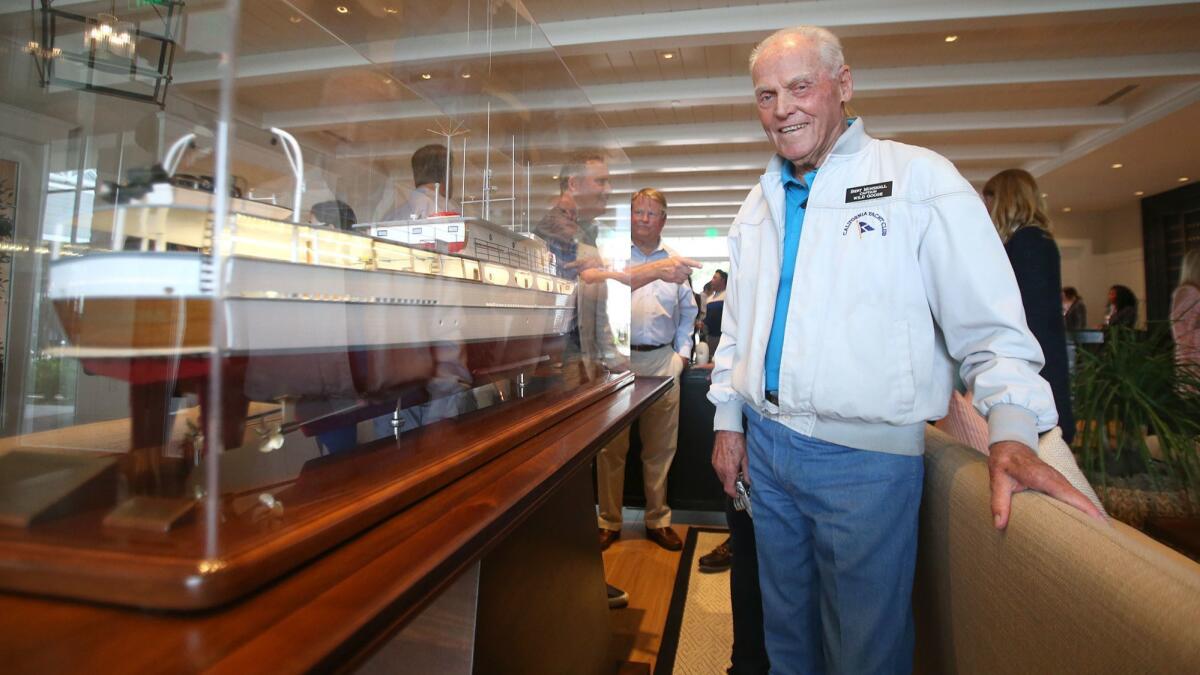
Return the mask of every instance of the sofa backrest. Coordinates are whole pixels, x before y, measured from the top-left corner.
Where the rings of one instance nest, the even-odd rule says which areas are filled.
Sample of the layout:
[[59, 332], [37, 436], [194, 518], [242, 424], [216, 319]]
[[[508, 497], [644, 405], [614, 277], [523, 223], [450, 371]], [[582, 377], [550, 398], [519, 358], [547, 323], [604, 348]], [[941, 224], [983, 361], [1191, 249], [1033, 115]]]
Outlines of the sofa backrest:
[[917, 625], [916, 673], [1200, 673], [1200, 565], [1119, 522], [1108, 526], [1043, 495], [1025, 491], [1015, 496], [1009, 525], [1004, 533], [994, 530], [989, 503], [989, 484], [986, 457], [930, 427], [926, 437], [926, 469], [914, 603]]

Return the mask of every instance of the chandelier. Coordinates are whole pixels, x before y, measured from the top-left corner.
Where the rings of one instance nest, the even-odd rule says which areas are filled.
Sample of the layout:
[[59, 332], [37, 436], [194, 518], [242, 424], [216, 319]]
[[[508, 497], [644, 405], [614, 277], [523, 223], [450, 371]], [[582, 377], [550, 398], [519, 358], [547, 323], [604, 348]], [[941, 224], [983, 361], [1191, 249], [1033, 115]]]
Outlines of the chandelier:
[[110, 0], [107, 12], [85, 15], [53, 7], [54, 0], [30, 0], [31, 38], [23, 50], [34, 59], [41, 86], [52, 91], [75, 89], [151, 102], [164, 107], [183, 15], [184, 0], [137, 0], [129, 5], [121, 17], [117, 16], [116, 0]]
[[118, 57], [133, 58], [136, 53], [136, 44], [134, 38], [136, 28], [130, 23], [120, 21], [116, 15], [116, 0], [112, 0], [111, 13], [100, 13], [95, 18], [95, 24], [84, 33], [84, 43], [93, 50], [100, 49], [106, 49]]

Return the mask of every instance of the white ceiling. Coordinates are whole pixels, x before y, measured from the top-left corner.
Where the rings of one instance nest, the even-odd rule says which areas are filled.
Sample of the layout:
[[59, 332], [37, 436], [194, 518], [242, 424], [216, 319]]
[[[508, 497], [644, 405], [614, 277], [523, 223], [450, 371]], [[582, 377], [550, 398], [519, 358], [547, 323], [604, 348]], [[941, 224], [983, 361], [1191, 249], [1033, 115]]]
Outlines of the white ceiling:
[[[754, 44], [775, 29], [798, 23], [825, 25], [842, 38], [847, 60], [855, 72], [856, 95], [853, 105], [875, 135], [934, 148], [951, 159], [977, 186], [999, 170], [1015, 166], [1027, 168], [1038, 177], [1052, 211], [1107, 211], [1135, 203], [1137, 190], [1149, 195], [1179, 186], [1179, 176], [1200, 177], [1200, 3], [1094, 0], [903, 2], [876, 0], [767, 3], [690, 0], [630, 0], [605, 5], [557, 0], [527, 0], [526, 4], [628, 154], [631, 185], [666, 185], [669, 198], [729, 203], [730, 192], [703, 188], [753, 185], [769, 151], [751, 105], [746, 60]], [[736, 213], [736, 206], [673, 210], [668, 226], [681, 234], [698, 234]]]
[[[1175, 188], [1180, 176], [1200, 177], [1200, 3], [1163, 0], [814, 0], [780, 3], [727, 0], [614, 0], [604, 3], [573, 0], [475, 1], [499, 27], [482, 40], [454, 20], [454, 13], [472, 6], [465, 0], [422, 3], [397, 0], [355, 0], [343, 17], [321, 0], [247, 2], [239, 60], [239, 106], [255, 112], [263, 126], [282, 125], [344, 158], [368, 158], [383, 167], [402, 167], [412, 150], [426, 142], [432, 118], [481, 116], [500, 91], [519, 92], [521, 110], [492, 115], [499, 138], [507, 127], [532, 128], [530, 148], [547, 148], [542, 173], [552, 173], [553, 152], [564, 149], [563, 120], [575, 114], [577, 126], [601, 128], [627, 161], [613, 162], [623, 194], [647, 185], [665, 189], [671, 202], [690, 204], [672, 211], [668, 231], [681, 235], [723, 231], [771, 152], [755, 119], [746, 60], [755, 43], [779, 27], [803, 23], [823, 24], [841, 37], [857, 83], [853, 107], [876, 136], [932, 147], [950, 158], [977, 185], [1005, 167], [1025, 167], [1038, 177], [1052, 210], [1105, 211], [1131, 206], [1139, 197]], [[183, 54], [175, 68], [177, 90], [196, 100], [215, 95], [218, 69], [213, 55], [193, 50]], [[457, 74], [488, 69], [488, 87], [472, 89]], [[458, 89], [434, 90], [416, 78], [427, 71]], [[534, 192], [553, 190], [552, 176], [538, 175]]]

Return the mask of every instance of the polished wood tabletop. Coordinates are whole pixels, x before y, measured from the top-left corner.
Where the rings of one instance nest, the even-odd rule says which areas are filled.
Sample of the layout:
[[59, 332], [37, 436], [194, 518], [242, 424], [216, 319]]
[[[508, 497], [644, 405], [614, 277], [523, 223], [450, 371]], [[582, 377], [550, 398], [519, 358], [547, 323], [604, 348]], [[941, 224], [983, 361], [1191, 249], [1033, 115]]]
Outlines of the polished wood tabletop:
[[638, 378], [635, 382], [573, 414], [399, 513], [272, 583], [250, 597], [212, 611], [184, 613], [139, 610], [13, 594], [0, 594], [0, 661], [8, 672], [260, 672], [287, 673], [350, 668], [411, 618], [526, 517], [570, 475], [588, 464], [603, 445], [671, 385], [669, 378]]

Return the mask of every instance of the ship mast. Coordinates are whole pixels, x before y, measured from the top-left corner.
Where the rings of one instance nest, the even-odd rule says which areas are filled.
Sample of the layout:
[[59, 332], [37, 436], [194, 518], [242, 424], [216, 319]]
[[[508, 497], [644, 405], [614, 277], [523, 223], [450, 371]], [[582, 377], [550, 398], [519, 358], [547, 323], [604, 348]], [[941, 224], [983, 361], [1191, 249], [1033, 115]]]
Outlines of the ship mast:
[[446, 205], [449, 205], [449, 193], [451, 185], [451, 169], [453, 138], [463, 135], [463, 157], [464, 163], [463, 168], [464, 192], [459, 199], [465, 198], [466, 150], [466, 135], [470, 133], [463, 122], [454, 122], [451, 127], [439, 122], [437, 129], [427, 129], [426, 131], [444, 138], [446, 149], [446, 164], [444, 182], [439, 186], [435, 186], [435, 212], [446, 210], [439, 204], [440, 194], [444, 194], [446, 198]]

